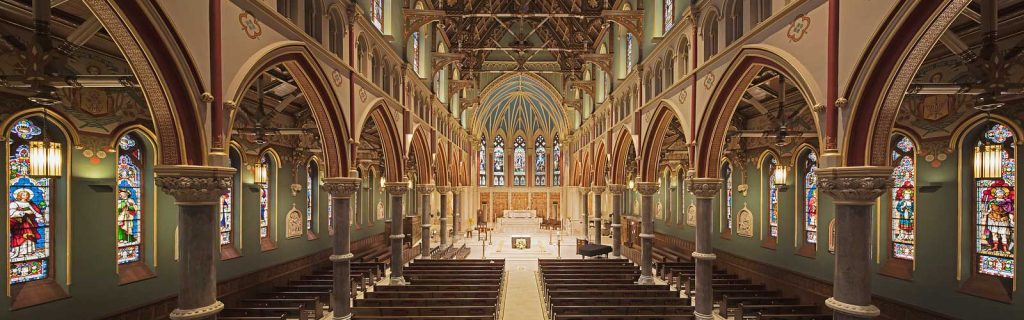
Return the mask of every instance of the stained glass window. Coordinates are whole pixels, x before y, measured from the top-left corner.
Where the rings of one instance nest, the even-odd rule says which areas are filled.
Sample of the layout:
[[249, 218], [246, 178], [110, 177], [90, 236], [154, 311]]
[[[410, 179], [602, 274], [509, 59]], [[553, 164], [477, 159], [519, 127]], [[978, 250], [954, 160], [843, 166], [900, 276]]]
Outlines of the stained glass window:
[[265, 238], [269, 236], [269, 217], [271, 205], [271, 201], [270, 199], [271, 193], [270, 186], [273, 182], [271, 172], [272, 163], [268, 155], [265, 154], [261, 156], [260, 162], [267, 168], [267, 182], [261, 183], [259, 185], [259, 214], [260, 238]]
[[543, 136], [538, 136], [535, 142], [535, 163], [534, 167], [535, 175], [535, 186], [545, 186], [547, 183], [547, 176], [546, 163], [547, 159], [546, 154], [546, 142]]
[[480, 186], [487, 186], [487, 162], [486, 141], [484, 136], [482, 134], [480, 141], [480, 147], [478, 155], [479, 161], [478, 176], [478, 182]]
[[894, 185], [891, 191], [891, 236], [893, 257], [900, 259], [914, 260], [915, 232], [915, 223], [916, 215], [915, 202], [917, 193], [915, 177], [916, 173], [914, 143], [904, 135], [896, 135], [893, 140], [892, 164], [895, 168], [893, 173]]
[[[333, 212], [333, 196], [328, 195], [327, 209], [328, 235], [334, 235]], [[355, 218], [350, 216], [350, 225], [352, 225]], [[358, 197], [358, 191], [355, 196]], [[357, 203], [359, 202], [354, 202]]]
[[634, 51], [633, 46], [634, 48], [634, 37], [632, 33], [626, 33], [626, 72], [627, 74], [631, 72], [633, 67], [634, 62], [633, 61]]
[[219, 202], [219, 218], [220, 244], [224, 245], [232, 243], [233, 233], [232, 235], [233, 223], [233, 194], [235, 189], [240, 183], [241, 162], [240, 157], [236, 150], [232, 149], [229, 155], [231, 166], [237, 170], [233, 182], [233, 186], [220, 197]]
[[803, 161], [804, 173], [804, 220], [805, 241], [808, 243], [817, 244], [818, 213], [818, 202], [817, 179], [816, 173], [817, 167], [817, 158], [814, 151], [808, 151]]
[[722, 168], [722, 176], [724, 179], [725, 187], [724, 185], [723, 208], [724, 221], [723, 231], [732, 229], [733, 222], [732, 211], [732, 199], [733, 201], [732, 186], [733, 182], [732, 177], [732, 172], [731, 163], [725, 162]]
[[978, 269], [979, 273], [1008, 278], [1013, 278], [1015, 273], [1015, 185], [1016, 179], [1015, 138], [1009, 128], [1001, 124], [994, 124], [985, 133], [977, 145], [999, 145], [1002, 149], [1002, 158], [1001, 177], [993, 179], [975, 178], [976, 226], [976, 248]]
[[117, 257], [119, 265], [140, 261], [141, 257], [143, 237], [142, 231], [143, 227], [143, 213], [142, 208], [143, 204], [142, 171], [144, 167], [144, 154], [143, 147], [139, 140], [131, 134], [126, 134], [121, 137], [118, 142], [117, 183], [116, 215], [117, 229]]
[[315, 161], [310, 161], [307, 166], [306, 207], [306, 226], [307, 230], [314, 231], [314, 218], [319, 197], [319, 172], [317, 164]]
[[29, 176], [30, 159], [29, 154], [29, 141], [40, 141], [42, 130], [34, 120], [24, 119], [17, 122], [11, 129], [8, 142], [10, 158], [8, 175], [9, 179], [8, 207], [10, 236], [9, 238], [10, 282], [14, 284], [47, 278], [50, 274], [50, 257], [53, 249], [51, 245], [51, 217], [50, 213], [51, 178], [38, 178]]
[[419, 36], [419, 32], [412, 32], [412, 56], [410, 59], [413, 69], [418, 75], [420, 71], [419, 65], [420, 51]]
[[513, 179], [514, 177], [513, 186], [526, 186], [526, 157], [525, 140], [522, 136], [518, 136], [514, 141], [513, 146], [514, 155]]
[[504, 167], [505, 163], [504, 158], [504, 142], [502, 136], [498, 136], [494, 138], [493, 149], [493, 160], [493, 186], [504, 186], [505, 184]]
[[561, 172], [560, 168], [561, 160], [561, 149], [559, 135], [556, 133], [554, 136], [553, 144], [553, 148], [551, 161], [552, 171], [552, 186], [560, 186], [561, 179]]
[[779, 210], [778, 187], [774, 182], [773, 176], [774, 176], [776, 167], [778, 164], [774, 156], [769, 156], [768, 161], [767, 170], [768, 174], [766, 179], [766, 183], [768, 187], [768, 205], [769, 227], [769, 235], [774, 238], [778, 237], [779, 221], [778, 212]]
[[674, 25], [674, 0], [664, 0], [663, 14], [664, 24], [664, 33], [667, 34]]
[[378, 30], [382, 30], [383, 22], [383, 0], [372, 0], [371, 3], [372, 8], [371, 9], [371, 19], [373, 24]]

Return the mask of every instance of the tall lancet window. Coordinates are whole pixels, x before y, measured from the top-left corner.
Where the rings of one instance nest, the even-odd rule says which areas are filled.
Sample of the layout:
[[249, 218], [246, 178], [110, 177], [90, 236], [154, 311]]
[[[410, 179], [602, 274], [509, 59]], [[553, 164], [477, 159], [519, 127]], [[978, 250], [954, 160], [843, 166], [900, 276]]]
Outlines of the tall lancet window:
[[674, 0], [664, 0], [663, 14], [664, 24], [664, 34], [667, 34], [671, 30], [674, 25]]
[[259, 189], [259, 226], [260, 238], [269, 238], [270, 232], [270, 218], [272, 205], [271, 201], [272, 193], [271, 186], [276, 182], [271, 173], [272, 168], [277, 167], [272, 162], [269, 155], [263, 154], [260, 158], [261, 163], [266, 172], [265, 182], [258, 183]]
[[893, 138], [892, 157], [892, 164], [894, 168], [893, 176], [894, 184], [890, 197], [891, 203], [891, 228], [892, 254], [894, 258], [909, 260], [913, 260], [915, 253], [915, 231], [916, 208], [915, 204], [917, 193], [915, 177], [916, 177], [915, 160], [915, 147], [913, 143], [908, 137], [896, 134]]
[[317, 210], [319, 198], [319, 169], [316, 161], [309, 161], [307, 166], [306, 193], [306, 229], [312, 232], [314, 228], [315, 217]]
[[[54, 251], [53, 242], [51, 211], [53, 187], [54, 182], [52, 177], [39, 177], [30, 175], [31, 160], [30, 153], [30, 144], [44, 142], [43, 126], [50, 126], [43, 119], [27, 118], [17, 122], [10, 128], [7, 142], [9, 155], [8, 170], [9, 187], [8, 196], [9, 234], [9, 282], [14, 284], [49, 278], [53, 275], [51, 267], [51, 255]], [[59, 141], [54, 134], [55, 130], [47, 128], [51, 141]]]
[[504, 186], [505, 182], [504, 169], [505, 165], [504, 152], [504, 139], [500, 136], [496, 136], [493, 145], [493, 181], [492, 186]]
[[553, 144], [553, 148], [551, 160], [552, 172], [552, 186], [561, 186], [561, 148], [559, 136], [557, 133], [554, 136]]
[[812, 244], [817, 244], [818, 216], [818, 196], [816, 171], [818, 166], [817, 163], [817, 156], [813, 150], [808, 150], [802, 160], [803, 178], [803, 191], [804, 199], [803, 203], [805, 242]]
[[732, 184], [733, 184], [731, 163], [727, 161], [722, 164], [722, 172], [721, 172], [725, 185], [723, 186], [722, 207], [723, 222], [722, 231], [724, 233], [730, 233], [733, 227], [733, 217], [732, 213], [733, 199]]
[[[1014, 135], [1007, 126], [997, 123], [990, 126], [976, 144], [974, 163], [975, 207], [975, 220], [976, 262], [978, 273], [1013, 279], [1015, 272], [1015, 185], [1016, 181], [1015, 140]], [[988, 159], [980, 159], [976, 156], [982, 156]]]
[[547, 167], [546, 142], [543, 136], [538, 136], [535, 142], [535, 162], [534, 166], [535, 176], [535, 186], [546, 186], [547, 182]]
[[770, 154], [766, 160], [765, 173], [766, 171], [765, 182], [767, 186], [768, 221], [769, 226], [768, 230], [770, 238], [777, 238], [779, 229], [779, 207], [779, 191], [774, 178], [776, 168], [778, 165], [776, 158]]
[[627, 74], [631, 72], [634, 64], [634, 59], [633, 61], [634, 53], [634, 37], [632, 33], [626, 33], [626, 72]]
[[412, 56], [410, 59], [413, 70], [419, 75], [420, 71], [420, 67], [419, 63], [420, 57], [420, 48], [419, 31], [412, 33], [411, 39], [412, 43]]
[[237, 189], [241, 184], [241, 171], [242, 173], [241, 157], [236, 149], [231, 148], [229, 152], [229, 159], [231, 167], [237, 170], [232, 180], [232, 187], [225, 192], [219, 199], [218, 218], [219, 222], [220, 244], [222, 245], [231, 244], [233, 240], [233, 214], [235, 193]]
[[116, 233], [117, 241], [117, 258], [119, 264], [124, 264], [141, 261], [142, 257], [143, 233], [143, 170], [145, 166], [145, 160], [144, 147], [139, 139], [130, 132], [122, 136], [118, 141], [118, 155], [116, 171], [117, 177], [116, 217], [117, 227]]
[[478, 184], [481, 186], [487, 186], [487, 162], [486, 141], [485, 136], [481, 135], [480, 144], [480, 148], [478, 154]]
[[514, 156], [513, 179], [514, 177], [513, 186], [526, 186], [526, 151], [525, 147], [526, 145], [525, 140], [522, 136], [518, 136], [514, 141], [513, 146]]
[[379, 30], [383, 30], [383, 4], [384, 0], [371, 0], [371, 20], [373, 25]]

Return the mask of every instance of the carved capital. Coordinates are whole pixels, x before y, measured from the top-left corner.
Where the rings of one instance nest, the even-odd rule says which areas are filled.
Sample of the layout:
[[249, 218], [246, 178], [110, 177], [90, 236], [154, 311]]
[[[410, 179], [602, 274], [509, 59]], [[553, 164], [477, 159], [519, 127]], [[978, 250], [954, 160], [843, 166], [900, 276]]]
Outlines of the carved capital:
[[349, 198], [357, 191], [360, 185], [361, 181], [359, 178], [349, 177], [343, 177], [341, 178], [328, 178], [324, 179], [323, 191], [325, 191], [333, 197], [338, 198]]
[[590, 191], [594, 192], [596, 194], [600, 194], [604, 192], [606, 188], [605, 186], [594, 186], [590, 188]]
[[822, 191], [832, 197], [835, 204], [862, 205], [872, 205], [879, 196], [892, 188], [894, 183], [891, 176], [894, 168], [888, 167], [844, 167], [820, 168], [817, 172], [819, 181], [818, 186]]
[[408, 182], [385, 182], [385, 188], [388, 194], [395, 196], [399, 196], [403, 195], [408, 192]]
[[714, 178], [692, 178], [687, 181], [687, 189], [694, 194], [696, 198], [705, 198], [705, 199], [714, 197], [720, 190], [722, 183], [722, 179]]
[[416, 185], [415, 188], [416, 192], [422, 194], [427, 194], [433, 192], [434, 188], [436, 187], [432, 184], [419, 184], [421, 185]]
[[154, 170], [156, 174], [155, 184], [163, 192], [174, 196], [178, 205], [203, 205], [216, 204], [221, 196], [232, 188], [232, 178], [236, 172], [235, 168], [227, 167], [183, 166], [159, 166]]
[[635, 186], [637, 190], [641, 195], [646, 196], [650, 196], [656, 194], [660, 188], [660, 185], [656, 182], [636, 182]]
[[612, 184], [608, 186], [608, 190], [614, 195], [623, 195], [627, 189], [625, 185], [616, 184]]

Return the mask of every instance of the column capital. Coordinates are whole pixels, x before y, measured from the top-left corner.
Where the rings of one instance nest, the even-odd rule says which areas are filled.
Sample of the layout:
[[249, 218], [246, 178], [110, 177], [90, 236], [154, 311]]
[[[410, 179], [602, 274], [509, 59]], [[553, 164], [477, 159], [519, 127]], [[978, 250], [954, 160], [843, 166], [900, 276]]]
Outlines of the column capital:
[[415, 189], [417, 193], [423, 194], [427, 194], [432, 192], [435, 188], [435, 185], [431, 184], [418, 184], [420, 185], [415, 185]]
[[722, 179], [714, 178], [692, 178], [687, 180], [687, 189], [694, 194], [696, 198], [704, 198], [706, 199], [714, 197], [720, 190], [722, 183]]
[[389, 195], [399, 196], [403, 195], [408, 192], [408, 182], [385, 182], [385, 188]]
[[589, 189], [596, 194], [600, 194], [604, 192], [606, 188], [605, 186], [594, 186]]
[[609, 192], [610, 192], [614, 195], [621, 195], [625, 193], [626, 189], [627, 189], [625, 185], [617, 184], [612, 184], [608, 185], [608, 187]]
[[235, 168], [227, 167], [199, 166], [188, 166], [175, 165], [171, 166], [158, 166], [153, 170], [156, 174], [155, 185], [162, 191], [174, 197], [178, 205], [206, 205], [218, 203], [220, 197], [232, 188], [232, 178], [236, 172]]
[[635, 182], [636, 189], [641, 195], [645, 196], [649, 196], [653, 195], [659, 191], [661, 185], [656, 182]]
[[324, 179], [323, 191], [325, 191], [333, 197], [338, 198], [350, 198], [358, 189], [362, 179], [354, 177], [339, 177], [337, 178], [328, 178]]
[[452, 189], [452, 188], [448, 186], [437, 186], [435, 187], [437, 191], [438, 192], [442, 194], [445, 194], [453, 190]]
[[215, 300], [211, 305], [193, 309], [175, 309], [169, 314], [169, 318], [173, 320], [185, 320], [198, 319], [214, 315], [220, 312], [224, 308], [224, 304], [220, 301]]
[[452, 187], [451, 188], [451, 192], [455, 195], [459, 195], [463, 192], [464, 192], [465, 187], [459, 186], [454, 186]]
[[835, 204], [860, 205], [872, 205], [881, 194], [890, 190], [894, 183], [892, 176], [893, 167], [859, 166], [860, 167], [844, 167], [822, 168], [816, 171], [819, 180], [818, 185], [821, 190], [833, 198]]

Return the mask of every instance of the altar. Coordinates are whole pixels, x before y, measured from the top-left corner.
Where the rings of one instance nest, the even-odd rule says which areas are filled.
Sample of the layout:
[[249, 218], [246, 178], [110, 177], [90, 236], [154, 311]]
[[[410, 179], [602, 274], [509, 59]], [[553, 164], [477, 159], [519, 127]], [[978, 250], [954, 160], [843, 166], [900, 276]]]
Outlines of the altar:
[[536, 210], [504, 210], [502, 217], [497, 218], [497, 223], [500, 230], [505, 233], [524, 234], [529, 234], [537, 232], [543, 219], [536, 216]]
[[537, 210], [503, 210], [503, 217], [508, 218], [536, 218], [537, 214]]
[[531, 249], [531, 236], [527, 235], [511, 235], [511, 247], [515, 249]]

